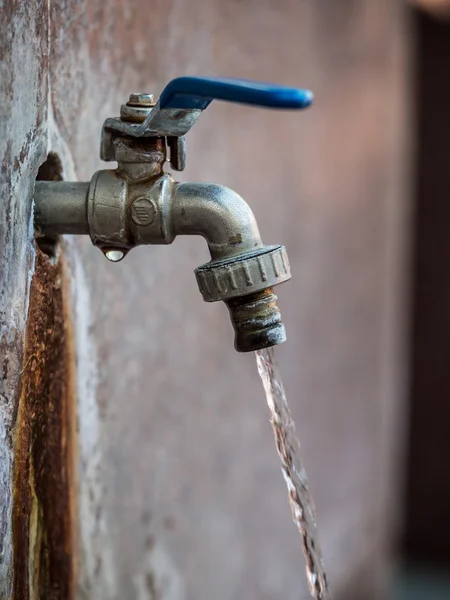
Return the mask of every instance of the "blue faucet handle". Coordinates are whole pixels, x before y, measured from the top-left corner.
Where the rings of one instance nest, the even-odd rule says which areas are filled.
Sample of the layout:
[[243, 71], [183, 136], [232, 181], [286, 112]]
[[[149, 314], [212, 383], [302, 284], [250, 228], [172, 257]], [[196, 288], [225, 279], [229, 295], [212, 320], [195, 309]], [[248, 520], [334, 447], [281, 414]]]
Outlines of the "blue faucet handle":
[[304, 89], [291, 88], [278, 85], [247, 80], [230, 78], [217, 78], [185, 76], [176, 78], [169, 82], [161, 94], [159, 101], [160, 109], [182, 109], [187, 110], [196, 109], [205, 110], [214, 99], [275, 109], [304, 109], [311, 105], [314, 96], [311, 91]]
[[142, 122], [109, 117], [103, 124], [100, 157], [107, 161], [115, 160], [114, 137], [118, 135], [124, 135], [136, 138], [157, 137], [166, 137], [170, 151], [170, 163], [175, 170], [183, 170], [185, 162], [185, 144], [184, 137], [213, 100], [220, 100], [275, 109], [294, 110], [307, 108], [313, 102], [313, 94], [309, 90], [284, 87], [279, 85], [232, 78], [211, 78], [186, 76], [173, 79], [167, 84], [155, 106], [149, 109]]

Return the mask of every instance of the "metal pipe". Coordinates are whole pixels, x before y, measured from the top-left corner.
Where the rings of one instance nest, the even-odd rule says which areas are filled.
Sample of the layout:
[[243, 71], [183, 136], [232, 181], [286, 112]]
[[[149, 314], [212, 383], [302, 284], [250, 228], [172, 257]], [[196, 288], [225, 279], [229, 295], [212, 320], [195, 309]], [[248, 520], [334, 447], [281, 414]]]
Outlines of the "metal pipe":
[[235, 256], [252, 251], [263, 246], [256, 220], [250, 208], [241, 196], [227, 187], [209, 183], [188, 183], [179, 183], [174, 186], [168, 212], [170, 230], [173, 235], [201, 235], [206, 239], [213, 260]]
[[281, 246], [264, 246], [252, 211], [243, 198], [227, 187], [208, 183], [178, 183], [168, 174], [142, 181], [128, 181], [117, 171], [100, 171], [94, 175], [90, 183], [51, 182], [37, 181], [35, 189], [35, 224], [39, 235], [72, 234], [89, 234], [94, 243], [99, 246], [110, 260], [111, 251], [122, 257], [130, 248], [142, 244], [169, 244], [178, 235], [201, 235], [207, 240], [212, 260], [195, 271], [198, 284], [204, 300], [210, 302], [222, 300], [227, 304], [235, 332], [235, 348], [244, 353], [284, 342], [286, 335], [272, 287], [290, 279], [289, 263], [285, 249]]
[[36, 181], [34, 195], [35, 224], [39, 235], [80, 234], [89, 234], [87, 215], [87, 196], [90, 182], [72, 182]]
[[[166, 207], [161, 212], [162, 219], [166, 222], [163, 229], [171, 239], [179, 235], [200, 235], [206, 238], [213, 260], [239, 255], [263, 247], [257, 223], [252, 211], [242, 197], [227, 187], [208, 183], [189, 183], [171, 184]], [[89, 234], [88, 203], [93, 202], [101, 193], [103, 210], [116, 213], [114, 203], [117, 193], [111, 182], [122, 181], [116, 177], [107, 179], [107, 185], [98, 185], [94, 175], [92, 182], [59, 182], [37, 181], [35, 187], [35, 223], [39, 234]], [[169, 240], [157, 239], [161, 232], [150, 231], [141, 233], [140, 243], [160, 243]], [[126, 230], [128, 225], [124, 222], [116, 228]], [[122, 218], [127, 219], [124, 212]], [[111, 172], [99, 172], [107, 174]]]

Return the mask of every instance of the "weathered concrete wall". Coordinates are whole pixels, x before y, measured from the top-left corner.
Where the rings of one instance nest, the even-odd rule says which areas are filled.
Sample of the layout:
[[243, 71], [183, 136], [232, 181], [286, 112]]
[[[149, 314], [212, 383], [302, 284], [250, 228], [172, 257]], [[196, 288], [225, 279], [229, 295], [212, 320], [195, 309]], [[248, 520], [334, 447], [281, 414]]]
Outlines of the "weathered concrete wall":
[[[115, 113], [130, 91], [158, 92], [170, 78], [182, 74], [232, 75], [308, 86], [316, 92], [314, 109], [297, 116], [222, 104], [211, 106], [189, 136], [187, 179], [217, 181], [237, 190], [253, 206], [265, 241], [287, 244], [294, 280], [278, 293], [290, 340], [279, 353], [318, 506], [325, 557], [336, 596], [361, 600], [381, 597], [392, 540], [390, 521], [397, 494], [390, 489], [403, 379], [401, 344], [405, 217], [404, 170], [407, 35], [401, 10], [391, 0], [321, 1], [109, 2], [66, 0], [46, 3], [3, 2], [2, 22], [8, 22], [7, 36], [2, 36], [2, 180], [0, 214], [2, 360], [4, 365], [0, 409], [1, 526], [0, 597], [11, 598], [12, 514], [15, 420], [19, 399], [29, 282], [34, 260], [31, 226], [32, 182], [48, 151], [56, 151], [63, 162], [65, 179], [88, 179], [98, 167], [99, 132], [104, 118]], [[172, 247], [138, 249], [117, 265], [109, 264], [87, 240], [67, 239], [64, 247], [72, 288], [78, 400], [78, 458], [76, 562], [78, 598], [198, 599], [307, 597], [300, 541], [290, 518], [253, 357], [235, 354], [226, 307], [202, 303], [191, 271], [208, 257], [201, 239], [178, 239]]]

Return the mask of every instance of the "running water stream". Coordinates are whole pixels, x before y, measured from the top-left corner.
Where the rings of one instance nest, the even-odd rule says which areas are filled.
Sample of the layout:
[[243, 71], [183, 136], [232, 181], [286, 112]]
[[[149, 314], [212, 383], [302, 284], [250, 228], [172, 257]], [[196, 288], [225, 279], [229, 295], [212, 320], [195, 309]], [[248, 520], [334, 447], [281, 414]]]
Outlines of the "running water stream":
[[295, 431], [295, 425], [291, 416], [282, 382], [274, 356], [273, 348], [256, 351], [257, 368], [263, 383], [270, 412], [270, 420], [273, 428], [277, 450], [281, 463], [282, 472], [287, 486], [292, 517], [302, 536], [304, 553], [306, 562], [306, 571], [310, 592], [315, 600], [331, 600], [331, 594], [328, 585], [319, 544], [314, 504], [308, 488], [307, 476], [301, 459], [300, 444]]

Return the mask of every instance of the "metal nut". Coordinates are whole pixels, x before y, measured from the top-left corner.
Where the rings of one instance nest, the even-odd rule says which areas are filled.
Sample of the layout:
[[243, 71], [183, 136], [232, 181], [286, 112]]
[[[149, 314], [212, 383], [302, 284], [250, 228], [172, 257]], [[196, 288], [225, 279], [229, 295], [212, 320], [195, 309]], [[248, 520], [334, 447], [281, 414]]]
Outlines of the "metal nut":
[[146, 107], [150, 107], [155, 105], [155, 98], [153, 94], [135, 93], [131, 93], [127, 105], [129, 106], [133, 106], [140, 107], [138, 106]]
[[205, 301], [211, 302], [245, 296], [272, 287], [290, 279], [290, 268], [286, 250], [283, 246], [264, 246], [252, 252], [228, 258], [223, 260], [213, 261], [199, 267], [195, 271], [198, 285]]

